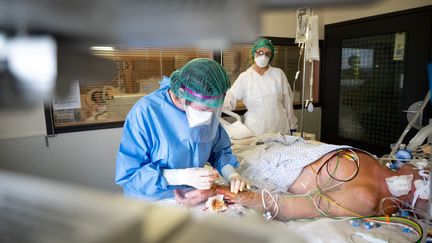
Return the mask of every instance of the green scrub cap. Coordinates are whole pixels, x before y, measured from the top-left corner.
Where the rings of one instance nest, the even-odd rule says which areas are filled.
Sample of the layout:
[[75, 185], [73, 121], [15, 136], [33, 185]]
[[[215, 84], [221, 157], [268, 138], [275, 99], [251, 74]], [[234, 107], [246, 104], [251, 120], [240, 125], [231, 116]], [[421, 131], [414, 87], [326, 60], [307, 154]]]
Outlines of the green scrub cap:
[[256, 41], [255, 42], [252, 49], [252, 57], [254, 60], [255, 53], [257, 49], [264, 47], [270, 50], [272, 54], [270, 61], [273, 59], [274, 55], [274, 46], [271, 42], [271, 41], [265, 38], [261, 38]]
[[202, 58], [197, 58], [188, 62], [181, 68], [173, 72], [170, 78], [170, 86], [172, 91], [175, 95], [191, 102], [196, 102], [208, 107], [217, 108], [222, 106], [225, 96], [226, 91], [229, 89], [230, 83], [229, 76], [221, 65], [212, 59]]

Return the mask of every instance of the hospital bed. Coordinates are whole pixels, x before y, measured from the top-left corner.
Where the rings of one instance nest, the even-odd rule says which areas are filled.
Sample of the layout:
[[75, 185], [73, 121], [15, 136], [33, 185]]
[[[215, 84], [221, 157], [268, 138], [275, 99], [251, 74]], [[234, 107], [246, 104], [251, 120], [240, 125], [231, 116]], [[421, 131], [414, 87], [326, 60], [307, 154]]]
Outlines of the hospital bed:
[[[419, 235], [414, 232], [404, 232], [400, 226], [385, 224], [381, 224], [381, 226], [372, 228], [366, 227], [362, 224], [358, 225], [353, 225], [352, 217], [328, 218], [325, 217], [313, 219], [291, 220], [287, 222], [283, 222], [275, 220], [266, 221], [261, 213], [255, 211], [236, 204], [229, 204], [226, 211], [215, 213], [210, 211], [207, 204], [203, 203], [190, 208], [194, 216], [198, 218], [211, 214], [215, 214], [222, 215], [229, 218], [242, 218], [260, 220], [272, 227], [280, 229], [285, 229], [290, 232], [293, 231], [301, 236], [308, 242], [381, 242], [415, 242], [419, 239]], [[269, 134], [262, 136], [254, 136], [241, 122], [241, 117], [234, 113], [223, 111], [227, 115], [221, 119], [221, 123], [228, 133], [233, 144], [233, 152], [241, 151], [241, 147], [245, 146], [249, 148], [260, 145], [267, 138], [273, 135]], [[162, 205], [177, 205], [174, 199], [168, 199], [158, 202]], [[222, 180], [218, 182], [222, 184], [227, 183]], [[308, 141], [311, 143], [319, 143], [316, 141]], [[235, 129], [241, 129], [236, 131]]]
[[[215, 214], [223, 216], [230, 219], [240, 219], [256, 221], [261, 221], [263, 224], [273, 228], [289, 232], [293, 232], [302, 237], [305, 242], [316, 243], [325, 243], [330, 242], [335, 243], [356, 242], [375, 242], [379, 243], [390, 242], [416, 242], [420, 236], [412, 232], [410, 233], [403, 232], [402, 228], [398, 226], [382, 224], [379, 228], [366, 229], [363, 225], [353, 226], [351, 222], [353, 218], [349, 217], [305, 219], [291, 220], [287, 222], [283, 222], [275, 220], [270, 221], [266, 221], [261, 214], [251, 209], [246, 208], [240, 205], [234, 204], [228, 205], [228, 209], [223, 212], [215, 213], [209, 211], [205, 203], [189, 208], [194, 218], [200, 218]], [[157, 203], [164, 206], [178, 206], [174, 199], [166, 199]], [[363, 234], [376, 237], [378, 239], [382, 239], [382, 241], [368, 241], [362, 238], [360, 234]]]
[[225, 110], [222, 111], [223, 116], [219, 119], [221, 124], [227, 132], [233, 144], [253, 144], [257, 142], [256, 138], [251, 130], [243, 124], [240, 115], [237, 114], [231, 111]]

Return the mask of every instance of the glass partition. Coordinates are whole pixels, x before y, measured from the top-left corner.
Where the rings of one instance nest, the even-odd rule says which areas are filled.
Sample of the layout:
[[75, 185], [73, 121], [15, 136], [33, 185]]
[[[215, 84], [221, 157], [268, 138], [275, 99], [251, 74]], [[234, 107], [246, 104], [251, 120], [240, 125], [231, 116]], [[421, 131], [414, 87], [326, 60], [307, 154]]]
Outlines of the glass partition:
[[66, 98], [58, 99], [53, 101], [53, 120], [55, 129], [74, 126], [91, 125], [101, 125], [116, 122], [123, 122], [128, 112], [137, 100], [159, 88], [159, 83], [163, 76], [170, 76], [173, 71], [181, 67], [191, 59], [201, 57], [212, 58], [212, 52], [209, 50], [203, 50], [187, 47], [182, 48], [115, 48], [109, 49], [93, 50], [91, 54], [108, 60], [114, 64], [115, 70], [106, 70], [114, 73], [110, 79], [99, 79], [93, 76], [93, 80], [77, 80], [72, 83], [70, 95]]
[[[390, 34], [374, 35], [360, 38], [344, 39], [342, 43], [341, 55], [340, 80], [339, 120], [338, 135], [342, 137], [377, 145], [384, 144], [390, 144], [398, 139], [400, 129], [399, 124], [402, 113], [398, 112], [402, 109], [402, 90], [404, 86], [404, 75], [406, 58], [404, 58], [405, 42], [405, 33], [388, 33]], [[396, 43], [400, 43], [399, 48]]]

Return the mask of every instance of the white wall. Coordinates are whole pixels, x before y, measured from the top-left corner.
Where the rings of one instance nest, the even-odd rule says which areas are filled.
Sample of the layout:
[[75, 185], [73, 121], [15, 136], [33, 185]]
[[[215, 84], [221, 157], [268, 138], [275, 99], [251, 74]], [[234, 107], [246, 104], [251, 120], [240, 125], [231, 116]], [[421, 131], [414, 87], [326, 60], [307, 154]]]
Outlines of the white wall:
[[18, 138], [6, 140], [0, 140], [0, 168], [66, 181], [108, 190], [119, 191], [122, 189], [114, 184], [115, 159], [122, 130], [121, 128], [61, 134], [55, 137], [49, 138], [49, 147], [46, 146], [45, 136], [38, 136], [26, 138]]
[[38, 136], [42, 136], [46, 134], [46, 129], [43, 103], [41, 103], [36, 105], [36, 106], [25, 109], [18, 110], [14, 109], [12, 110], [10, 109], [0, 110], [0, 140], [5, 139], [20, 138]]
[[[312, 8], [319, 17], [319, 38], [324, 39], [324, 25], [355, 19], [366, 17], [408, 9], [420, 7], [428, 5], [432, 5], [432, 0], [377, 0], [372, 3], [358, 5], [350, 5], [342, 7], [337, 7], [333, 6], [329, 7], [318, 7]], [[260, 32], [262, 36], [287, 37], [295, 38], [296, 30], [296, 16], [295, 18], [296, 9], [289, 9], [285, 10], [267, 10], [262, 13], [261, 22], [261, 26], [262, 28]]]
[[[267, 10], [262, 13], [261, 22], [261, 26], [262, 28], [260, 32], [262, 36], [283, 37], [290, 38], [295, 38], [296, 34], [296, 9], [289, 9], [287, 10]], [[319, 38], [322, 39], [324, 38], [323, 31], [324, 33], [324, 20], [321, 16], [323, 15], [323, 11], [320, 9], [316, 9], [315, 12], [319, 17]]]

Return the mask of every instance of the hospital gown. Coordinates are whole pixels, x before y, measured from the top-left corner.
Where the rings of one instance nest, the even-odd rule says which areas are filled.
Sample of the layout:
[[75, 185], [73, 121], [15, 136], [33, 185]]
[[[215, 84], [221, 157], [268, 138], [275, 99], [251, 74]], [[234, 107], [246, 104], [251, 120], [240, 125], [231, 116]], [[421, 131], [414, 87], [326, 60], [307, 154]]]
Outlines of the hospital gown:
[[345, 146], [311, 142], [298, 137], [278, 134], [272, 135], [264, 135], [259, 138], [265, 143], [258, 145], [241, 145], [237, 146], [233, 149], [238, 158], [241, 163], [239, 170], [240, 174], [245, 177], [251, 179], [252, 185], [260, 189], [266, 189], [271, 192], [287, 192], [291, 185], [295, 182], [302, 172], [303, 168], [319, 159], [326, 154], [335, 150], [351, 148], [350, 146]]
[[297, 119], [294, 114], [293, 103], [293, 94], [285, 74], [281, 69], [269, 66], [268, 70], [261, 76], [252, 67], [248, 68], [245, 72], [241, 73], [231, 88], [227, 93], [226, 99], [224, 103], [224, 107], [229, 110], [234, 110], [237, 100], [242, 100], [248, 110], [245, 115], [245, 125], [257, 135], [268, 133], [274, 133], [278, 132], [285, 133], [289, 133], [291, 129], [297, 129]]
[[123, 187], [126, 196], [142, 198], [149, 200], [157, 200], [173, 196], [173, 190], [177, 188], [185, 188], [185, 186], [169, 186], [163, 174], [163, 169], [179, 169], [195, 167], [202, 167], [208, 162], [220, 172], [223, 167], [228, 164], [237, 167], [238, 163], [232, 152], [228, 135], [219, 123], [218, 118], [213, 122], [217, 122], [214, 133], [205, 126], [194, 129], [189, 127], [184, 111], [177, 108], [171, 100], [168, 91], [169, 87], [166, 85], [160, 89], [140, 99], [129, 112], [124, 124], [123, 133], [117, 157], [115, 182]]

